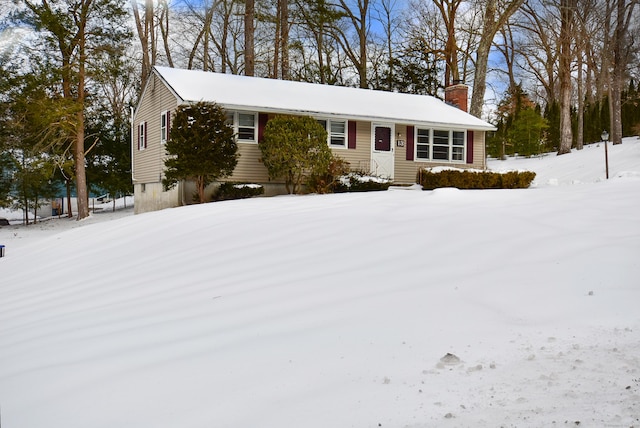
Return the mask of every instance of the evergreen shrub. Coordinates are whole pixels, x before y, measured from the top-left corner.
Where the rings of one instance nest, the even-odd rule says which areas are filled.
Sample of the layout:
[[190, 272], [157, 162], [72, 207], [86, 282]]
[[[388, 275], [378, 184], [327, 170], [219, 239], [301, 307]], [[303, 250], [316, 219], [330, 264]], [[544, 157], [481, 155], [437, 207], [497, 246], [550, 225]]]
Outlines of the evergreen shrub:
[[224, 182], [219, 187], [214, 193], [212, 197], [212, 201], [219, 201], [241, 199], [250, 198], [264, 194], [264, 189], [263, 185], [242, 183]]
[[387, 190], [392, 183], [391, 180], [373, 175], [362, 171], [354, 171], [340, 177], [333, 187], [334, 193], [355, 192], [380, 191]]
[[527, 171], [512, 171], [504, 173], [484, 171], [452, 170], [442, 170], [437, 172], [433, 172], [427, 169], [420, 169], [417, 174], [417, 181], [423, 188], [423, 190], [431, 190], [444, 187], [455, 187], [459, 189], [505, 189], [528, 188], [536, 175], [535, 172]]

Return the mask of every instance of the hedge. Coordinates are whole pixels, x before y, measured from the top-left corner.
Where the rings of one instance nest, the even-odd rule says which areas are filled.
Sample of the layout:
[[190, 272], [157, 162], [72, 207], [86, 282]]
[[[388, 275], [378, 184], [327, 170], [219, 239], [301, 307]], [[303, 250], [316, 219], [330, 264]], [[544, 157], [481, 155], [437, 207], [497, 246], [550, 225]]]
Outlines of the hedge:
[[460, 189], [505, 189], [528, 188], [536, 176], [535, 172], [527, 171], [513, 171], [502, 173], [485, 171], [465, 170], [442, 170], [437, 172], [433, 172], [427, 169], [420, 169], [417, 174], [417, 182], [422, 186], [423, 190], [431, 190], [444, 187], [454, 187]]

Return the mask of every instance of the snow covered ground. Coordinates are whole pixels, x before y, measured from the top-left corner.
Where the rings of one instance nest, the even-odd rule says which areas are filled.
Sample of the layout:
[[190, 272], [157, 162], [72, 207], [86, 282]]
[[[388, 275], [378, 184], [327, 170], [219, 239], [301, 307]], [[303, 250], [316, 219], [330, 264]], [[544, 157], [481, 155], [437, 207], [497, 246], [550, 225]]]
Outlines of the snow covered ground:
[[640, 139], [609, 147], [611, 180], [604, 180], [604, 147], [590, 146], [571, 155], [489, 162], [492, 169], [529, 169], [539, 173], [532, 189], [480, 191], [393, 189], [386, 192], [263, 198], [184, 207], [135, 216], [128, 210], [97, 214], [84, 221], [51, 220], [34, 227], [0, 227], [0, 243], [7, 246], [6, 258], [0, 259], [0, 415], [3, 428], [194, 427], [326, 428], [331, 427], [640, 427]]

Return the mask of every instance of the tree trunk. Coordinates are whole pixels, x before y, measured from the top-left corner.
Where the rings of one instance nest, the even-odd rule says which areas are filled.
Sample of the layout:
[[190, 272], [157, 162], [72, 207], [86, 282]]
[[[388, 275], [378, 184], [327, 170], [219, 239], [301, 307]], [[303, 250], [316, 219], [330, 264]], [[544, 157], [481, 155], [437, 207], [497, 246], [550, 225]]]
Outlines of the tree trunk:
[[288, 0], [278, 0], [281, 4], [280, 9], [280, 28], [281, 62], [281, 78], [284, 80], [290, 80], [289, 49], [289, 15]]
[[492, 43], [497, 32], [506, 24], [509, 19], [521, 6], [524, 0], [519, 0], [508, 2], [508, 6], [499, 13], [497, 9], [498, 5], [496, 0], [487, 0], [485, 12], [483, 19], [483, 26], [477, 51], [476, 66], [474, 74], [474, 83], [471, 102], [470, 113], [478, 118], [482, 116], [482, 111], [486, 89], [486, 79], [488, 68], [488, 59]]
[[75, 149], [75, 166], [77, 193], [78, 213], [77, 219], [80, 220], [89, 216], [88, 197], [87, 185], [85, 167], [85, 153], [84, 140], [85, 136], [84, 125], [85, 80], [86, 76], [85, 69], [86, 59], [85, 42], [86, 44], [85, 29], [87, 18], [88, 9], [92, 0], [87, 0], [83, 12], [82, 22], [80, 23], [78, 45], [79, 56], [78, 85], [77, 101], [79, 106], [76, 127], [77, 127]]
[[583, 82], [583, 69], [582, 52], [578, 52], [578, 60], [577, 83], [578, 108], [577, 117], [577, 137], [576, 146], [577, 150], [582, 150], [584, 142], [584, 105]]
[[632, 0], [627, 4], [627, 0], [616, 0], [616, 23], [613, 40], [613, 69], [611, 81], [610, 95], [611, 105], [611, 140], [614, 145], [622, 143], [623, 130], [622, 129], [622, 108], [621, 95], [625, 70], [629, 62], [630, 54], [630, 48], [627, 44], [627, 34], [632, 18], [633, 10], [638, 2], [637, 0]]
[[436, 0], [435, 4], [439, 11], [444, 23], [447, 36], [444, 52], [445, 62], [445, 72], [444, 81], [445, 87], [451, 86], [452, 81], [459, 80], [458, 57], [457, 59], [458, 48], [456, 36], [455, 20], [458, 8], [462, 1], [460, 0]]
[[255, 15], [255, 0], [245, 0], [244, 29], [244, 38], [245, 76], [253, 76], [255, 72], [255, 64], [254, 41], [255, 27], [254, 23]]
[[561, 0], [560, 5], [561, 20], [560, 39], [559, 77], [560, 85], [560, 142], [558, 155], [570, 153], [572, 145], [571, 110], [571, 62], [572, 58], [571, 45], [571, 30], [576, 0]]
[[163, 43], [166, 57], [169, 66], [174, 68], [174, 64], [172, 58], [168, 40], [169, 36], [169, 7], [166, 0], [163, 0], [161, 4], [162, 10], [160, 20], [160, 28], [163, 39]]
[[73, 215], [71, 201], [71, 187], [72, 183], [70, 179], [66, 179], [66, 184], [67, 204], [67, 217], [72, 219]]

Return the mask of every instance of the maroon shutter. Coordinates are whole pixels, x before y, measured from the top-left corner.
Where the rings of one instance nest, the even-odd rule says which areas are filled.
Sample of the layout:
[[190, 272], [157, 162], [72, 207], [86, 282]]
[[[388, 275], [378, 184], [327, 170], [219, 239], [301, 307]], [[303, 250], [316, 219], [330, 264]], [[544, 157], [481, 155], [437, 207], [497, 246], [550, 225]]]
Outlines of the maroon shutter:
[[415, 160], [414, 159], [414, 126], [407, 126], [406, 131], [406, 160], [411, 161]]
[[348, 149], [356, 149], [356, 125], [357, 125], [355, 121], [348, 121]]
[[474, 135], [474, 131], [467, 131], [467, 144], [466, 163], [468, 164], [472, 164], [474, 159], [473, 147]]
[[264, 113], [259, 113], [258, 118], [258, 142], [261, 142], [263, 138], [264, 132], [268, 119], [268, 114]]
[[166, 113], [166, 141], [170, 140], [169, 139], [170, 129], [170, 123], [171, 113], [169, 109]]

